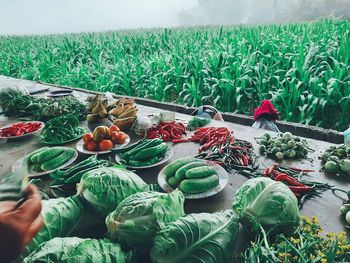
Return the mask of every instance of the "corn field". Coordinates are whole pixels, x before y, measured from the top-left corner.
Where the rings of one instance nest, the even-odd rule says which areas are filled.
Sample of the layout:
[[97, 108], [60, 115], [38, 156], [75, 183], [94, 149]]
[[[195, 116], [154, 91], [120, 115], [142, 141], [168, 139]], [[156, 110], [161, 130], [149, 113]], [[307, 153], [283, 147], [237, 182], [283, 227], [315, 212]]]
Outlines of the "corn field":
[[279, 25], [220, 27], [202, 27], [182, 29], [168, 29], [40, 36], [8, 37], [0, 37], [0, 74], [13, 77], [84, 88], [89, 90], [106, 91], [195, 106], [211, 104], [223, 111], [252, 115], [254, 108], [258, 106], [263, 99], [271, 99], [284, 120], [340, 130], [346, 129], [350, 123], [350, 21], [340, 20], [323, 20], [314, 22]]

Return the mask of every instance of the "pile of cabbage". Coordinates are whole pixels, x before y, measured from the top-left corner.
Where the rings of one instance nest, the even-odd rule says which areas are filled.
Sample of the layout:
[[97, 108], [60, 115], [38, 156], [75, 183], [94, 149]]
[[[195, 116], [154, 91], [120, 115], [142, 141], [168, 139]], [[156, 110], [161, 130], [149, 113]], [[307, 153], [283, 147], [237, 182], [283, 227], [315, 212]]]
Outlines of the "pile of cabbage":
[[[132, 172], [124, 169], [113, 167], [104, 167], [86, 172], [77, 187], [77, 195], [72, 197], [53, 199], [44, 202], [42, 212], [45, 224], [18, 261], [27, 263], [32, 262], [145, 262], [151, 261], [155, 263], [208, 262], [232, 262], [239, 231], [240, 222], [247, 228], [254, 231], [281, 232], [288, 233], [293, 232], [299, 224], [299, 212], [296, 198], [292, 192], [283, 184], [267, 178], [258, 178], [249, 180], [240, 187], [234, 195], [232, 208], [214, 213], [194, 213], [185, 215], [184, 208], [184, 196], [180, 191], [176, 190], [171, 193], [162, 193], [154, 191], [142, 179]], [[74, 237], [70, 235], [88, 212], [105, 221], [106, 231], [104, 239], [95, 239]]]

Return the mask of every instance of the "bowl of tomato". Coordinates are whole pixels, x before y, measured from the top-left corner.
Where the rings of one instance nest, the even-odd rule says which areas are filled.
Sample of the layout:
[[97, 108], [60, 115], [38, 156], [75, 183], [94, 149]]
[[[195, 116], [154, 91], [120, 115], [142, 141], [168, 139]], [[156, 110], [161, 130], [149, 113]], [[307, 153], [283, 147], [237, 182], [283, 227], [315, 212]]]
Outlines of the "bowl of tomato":
[[23, 138], [32, 135], [39, 134], [42, 129], [43, 129], [45, 125], [43, 122], [37, 121], [22, 121], [24, 122], [20, 122], [8, 125], [4, 127], [0, 128], [0, 139], [14, 139]]
[[77, 143], [77, 151], [87, 154], [104, 154], [109, 153], [114, 150], [120, 149], [126, 146], [130, 141], [130, 137], [119, 129], [115, 124], [109, 127], [105, 126], [100, 126], [96, 127], [92, 133], [88, 133], [84, 134], [82, 139]]

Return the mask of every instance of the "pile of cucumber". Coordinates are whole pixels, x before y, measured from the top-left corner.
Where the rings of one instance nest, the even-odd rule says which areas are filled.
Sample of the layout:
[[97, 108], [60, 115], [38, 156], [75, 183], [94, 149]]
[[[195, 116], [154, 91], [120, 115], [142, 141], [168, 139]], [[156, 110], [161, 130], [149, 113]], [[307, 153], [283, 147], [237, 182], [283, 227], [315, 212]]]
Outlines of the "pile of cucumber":
[[163, 173], [165, 174], [167, 183], [171, 186], [175, 188], [179, 188], [183, 192], [189, 194], [196, 194], [205, 192], [219, 185], [219, 177], [214, 167], [211, 166], [202, 160], [200, 160], [190, 157], [186, 157], [177, 160], [169, 164], [164, 168]]
[[73, 149], [64, 147], [43, 147], [29, 154], [26, 158], [30, 170], [38, 172], [50, 171], [56, 169], [64, 164], [68, 161], [74, 156], [75, 152]]
[[161, 139], [157, 138], [155, 139], [151, 139], [141, 140], [134, 144], [128, 147], [119, 150], [121, 159], [121, 163], [129, 166], [140, 167], [149, 166], [154, 164], [160, 161], [164, 158], [167, 151], [168, 151], [168, 147], [166, 143]]

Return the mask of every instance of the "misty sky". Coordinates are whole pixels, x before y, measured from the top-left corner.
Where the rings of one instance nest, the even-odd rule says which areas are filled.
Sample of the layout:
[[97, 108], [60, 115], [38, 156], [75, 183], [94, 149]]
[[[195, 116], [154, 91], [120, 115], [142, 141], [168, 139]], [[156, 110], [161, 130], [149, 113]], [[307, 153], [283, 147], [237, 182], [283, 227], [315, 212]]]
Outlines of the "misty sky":
[[89, 31], [99, 31], [132, 28], [174, 26], [180, 25], [177, 15], [181, 10], [187, 10], [193, 8], [197, 2], [194, 0], [0, 0], [0, 35], [13, 34], [39, 34]]

